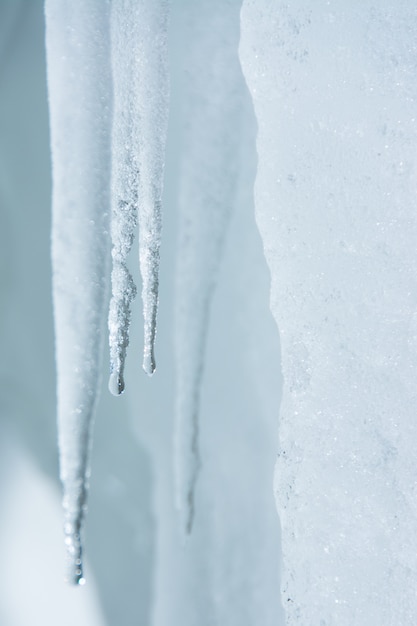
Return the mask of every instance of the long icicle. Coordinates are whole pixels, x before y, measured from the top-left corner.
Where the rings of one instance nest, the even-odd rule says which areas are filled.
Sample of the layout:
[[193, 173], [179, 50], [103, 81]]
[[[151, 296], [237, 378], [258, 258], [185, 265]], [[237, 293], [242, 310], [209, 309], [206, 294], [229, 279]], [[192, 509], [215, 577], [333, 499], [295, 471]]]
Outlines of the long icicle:
[[112, 180], [112, 236], [113, 248], [112, 297], [109, 319], [111, 362], [110, 391], [117, 395], [124, 390], [123, 372], [128, 342], [132, 300], [136, 290], [126, 262], [132, 244], [137, 221], [139, 222], [139, 247], [144, 323], [144, 352], [143, 367], [150, 376], [155, 370], [154, 350], [158, 296], [159, 255], [161, 232], [161, 208], [164, 166], [164, 157], [168, 112], [167, 37], [168, 3], [164, 0], [120, 0], [113, 3], [111, 18], [112, 48], [112, 64], [114, 84], [113, 157]]
[[239, 32], [236, 26], [234, 37], [230, 37], [231, 24], [238, 24], [240, 3], [236, 0], [226, 3], [221, 0], [203, 0], [187, 9], [186, 40], [187, 71], [183, 87], [185, 129], [183, 156], [181, 161], [179, 233], [177, 264], [175, 332], [176, 352], [175, 463], [176, 485], [176, 506], [179, 511], [182, 533], [191, 533], [195, 512], [195, 489], [200, 468], [199, 433], [200, 391], [202, 379], [211, 300], [216, 281], [228, 224], [234, 203], [240, 156], [242, 76], [237, 53]]
[[112, 3], [111, 25], [113, 92], [112, 162], [111, 221], [112, 255], [113, 265], [111, 278], [112, 288], [109, 316], [110, 371], [109, 388], [114, 395], [118, 395], [124, 391], [124, 368], [129, 337], [129, 330], [131, 315], [131, 303], [136, 294], [136, 288], [127, 266], [127, 258], [132, 246], [137, 226], [138, 178], [138, 169], [134, 146], [136, 139], [135, 125], [136, 121], [135, 115], [136, 111], [135, 95], [131, 87], [134, 74], [134, 59], [137, 54], [136, 25], [132, 2], [119, 2]]
[[63, 485], [64, 525], [67, 560], [67, 579], [74, 584], [83, 583], [82, 546], [83, 523], [86, 507], [93, 416], [98, 393], [107, 295], [106, 284], [109, 250], [109, 207], [111, 87], [108, 22], [109, 2], [101, 0], [74, 0], [70, 3], [63, 0], [45, 0], [46, 39], [53, 176], [52, 239], [53, 291], [56, 343], [58, 423], [61, 480]]
[[140, 54], [136, 58], [136, 79], [134, 84], [137, 106], [137, 155], [139, 167], [138, 209], [139, 229], [139, 257], [142, 280], [142, 292], [144, 327], [144, 344], [143, 367], [147, 375], [152, 375], [156, 367], [154, 353], [158, 301], [160, 249], [162, 218], [162, 199], [166, 137], [168, 121], [169, 93], [167, 44], [167, 34], [169, 10], [169, 0], [142, 0], [138, 3], [142, 18], [138, 22], [138, 35], [141, 46]]

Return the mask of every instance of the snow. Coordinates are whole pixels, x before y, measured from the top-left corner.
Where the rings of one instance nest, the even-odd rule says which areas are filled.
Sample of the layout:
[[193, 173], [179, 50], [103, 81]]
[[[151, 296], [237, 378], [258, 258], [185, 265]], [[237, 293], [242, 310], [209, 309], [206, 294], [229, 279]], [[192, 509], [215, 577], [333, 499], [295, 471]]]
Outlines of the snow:
[[107, 304], [106, 296], [109, 240], [110, 118], [111, 113], [109, 55], [108, 4], [98, 0], [87, 3], [81, 2], [71, 3], [47, 1], [45, 5], [52, 162], [53, 172], [52, 239], [53, 290], [56, 344], [58, 423], [60, 458], [60, 472], [64, 493], [64, 526], [68, 558], [67, 577], [71, 582], [82, 582], [82, 530], [86, 504], [92, 424], [100, 376], [100, 365], [104, 335], [103, 328]]
[[411, 443], [416, 437], [415, 403], [416, 399], [414, 333], [417, 288], [416, 279], [416, 89], [417, 49], [415, 44], [416, 12], [410, 2], [385, 2], [377, 9], [371, 1], [347, 6], [324, 2], [312, 5], [299, 1], [277, 11], [274, 3], [246, 1], [242, 11], [241, 59], [258, 120], [258, 170], [255, 188], [256, 214], [271, 274], [271, 305], [281, 336], [284, 389], [280, 417], [280, 450], [275, 473], [275, 492], [283, 533], [283, 598], [288, 624], [409, 624], [415, 620], [417, 568], [414, 526], [416, 517], [414, 455]]

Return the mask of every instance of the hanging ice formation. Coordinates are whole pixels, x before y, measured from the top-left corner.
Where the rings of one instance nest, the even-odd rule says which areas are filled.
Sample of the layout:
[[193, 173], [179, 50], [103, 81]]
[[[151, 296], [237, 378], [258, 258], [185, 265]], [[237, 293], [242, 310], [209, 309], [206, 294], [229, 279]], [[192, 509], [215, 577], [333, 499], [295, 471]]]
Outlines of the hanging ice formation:
[[175, 455], [176, 483], [176, 504], [180, 514], [181, 528], [186, 534], [191, 531], [194, 514], [194, 492], [200, 464], [199, 443], [199, 399], [210, 304], [231, 211], [234, 202], [238, 168], [241, 113], [241, 85], [243, 81], [237, 53], [239, 33], [236, 27], [235, 37], [230, 37], [230, 23], [238, 24], [240, 2], [204, 1], [188, 8], [187, 38], [187, 73], [182, 87], [186, 95], [184, 117], [186, 124], [181, 170], [179, 235], [177, 261], [176, 310], [175, 335], [177, 368]]
[[[107, 280], [111, 229], [113, 245], [112, 302], [109, 322], [113, 377], [110, 384], [112, 392], [121, 393], [123, 385], [123, 368], [127, 343], [131, 301], [135, 291], [126, 263], [136, 224], [136, 211], [139, 204], [140, 247], [145, 329], [144, 367], [149, 374], [154, 370], [153, 348], [157, 303], [163, 151], [167, 120], [166, 39], [167, 4], [163, 1], [144, 0], [140, 2], [95, 0], [81, 1], [46, 0], [45, 5], [53, 183], [52, 259], [56, 347], [60, 472], [64, 494], [64, 522], [69, 582], [83, 582], [81, 536], [86, 504], [92, 423], [98, 390], [107, 303]], [[113, 84], [114, 88], [114, 109], [112, 114]]]
[[168, 86], [166, 60], [166, 38], [168, 6], [166, 0], [127, 0], [112, 3], [111, 26], [114, 109], [112, 145], [112, 256], [113, 260], [112, 291], [109, 320], [111, 372], [109, 384], [110, 391], [117, 396], [124, 390], [123, 373], [131, 314], [130, 305], [136, 291], [126, 263], [139, 220], [139, 246], [144, 324], [144, 349], [143, 368], [151, 376], [155, 368], [154, 348], [158, 294], [159, 250], [160, 246], [162, 182], [164, 165], [164, 148], [167, 124], [168, 100]]
[[108, 267], [108, 256], [110, 153], [110, 130], [111, 119], [108, 16], [108, 4], [98, 0], [86, 3], [81, 0], [70, 3], [46, 0], [46, 35], [53, 177], [52, 258], [53, 268], [53, 287], [56, 345], [58, 420], [61, 480], [63, 485], [64, 525], [68, 564], [67, 575], [69, 582], [82, 583], [81, 541], [80, 536], [86, 504], [88, 468], [92, 421], [97, 395], [106, 310], [106, 279]]

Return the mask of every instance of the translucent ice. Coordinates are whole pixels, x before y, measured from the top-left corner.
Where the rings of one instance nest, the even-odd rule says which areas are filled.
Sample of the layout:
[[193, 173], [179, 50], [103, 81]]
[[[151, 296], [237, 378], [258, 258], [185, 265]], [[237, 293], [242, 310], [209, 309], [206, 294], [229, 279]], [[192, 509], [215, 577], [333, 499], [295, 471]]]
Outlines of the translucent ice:
[[148, 374], [152, 374], [155, 368], [154, 350], [158, 296], [159, 251], [161, 235], [161, 203], [164, 167], [164, 152], [168, 112], [167, 37], [168, 3], [164, 0], [153, 1], [149, 0], [122, 0], [112, 3], [111, 18], [112, 60], [114, 99], [112, 154], [112, 234], [113, 250], [112, 295], [109, 318], [110, 344], [110, 391], [117, 395], [124, 390], [123, 371], [129, 337], [130, 307], [137, 290], [127, 267], [127, 259], [139, 220], [139, 246], [144, 324], [144, 352], [143, 367]]
[[111, 363], [110, 391], [118, 395], [124, 390], [123, 372], [128, 342], [131, 311], [130, 306], [136, 290], [127, 267], [127, 259], [139, 220], [139, 246], [140, 264], [143, 286], [142, 291], [144, 326], [144, 369], [150, 376], [155, 370], [154, 349], [158, 295], [159, 253], [161, 233], [161, 205], [164, 165], [164, 152], [168, 114], [167, 38], [168, 4], [166, 0], [126, 0], [113, 3], [111, 13], [112, 60], [114, 99], [113, 135], [112, 144], [112, 235], [113, 249], [112, 296], [109, 319]]
[[185, 130], [183, 156], [180, 167], [180, 208], [176, 292], [176, 353], [177, 357], [176, 432], [176, 463], [177, 505], [181, 513], [182, 527], [187, 533], [191, 530], [194, 512], [194, 491], [199, 469], [198, 423], [200, 386], [204, 361], [206, 337], [211, 299], [232, 207], [235, 200], [242, 118], [242, 75], [237, 53], [238, 31], [231, 37], [231, 26], [238, 2], [204, 2], [189, 5], [187, 16], [187, 71], [184, 78], [183, 89], [186, 94], [183, 114]]
[[111, 88], [109, 50], [108, 13], [109, 3], [98, 0], [68, 2], [47, 0], [45, 6], [53, 182], [52, 250], [54, 311], [55, 317], [60, 472], [64, 490], [65, 530], [68, 562], [68, 579], [78, 584], [82, 579], [82, 534], [87, 495], [88, 469], [92, 422], [97, 395], [105, 315], [109, 244], [109, 218], [110, 142]]

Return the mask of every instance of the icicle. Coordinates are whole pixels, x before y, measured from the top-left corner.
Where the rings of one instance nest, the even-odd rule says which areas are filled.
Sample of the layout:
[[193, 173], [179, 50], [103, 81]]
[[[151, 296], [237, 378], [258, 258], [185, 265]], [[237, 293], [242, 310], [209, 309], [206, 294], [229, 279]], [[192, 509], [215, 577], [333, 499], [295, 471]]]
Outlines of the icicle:
[[140, 265], [143, 286], [142, 292], [144, 323], [144, 349], [143, 368], [151, 376], [155, 369], [154, 349], [158, 295], [159, 254], [161, 233], [161, 209], [163, 182], [165, 146], [168, 118], [168, 101], [169, 97], [167, 51], [167, 29], [169, 4], [167, 0], [144, 0], [140, 3], [141, 9], [141, 18], [138, 22], [141, 45], [141, 54], [137, 61], [137, 80], [136, 84], [138, 108], [137, 112], [138, 126], [139, 196], [139, 243]]
[[176, 343], [177, 376], [175, 454], [176, 476], [176, 500], [181, 519], [181, 527], [185, 533], [190, 533], [193, 523], [195, 504], [195, 487], [200, 467], [199, 440], [199, 404], [210, 304], [228, 224], [234, 200], [238, 167], [241, 114], [241, 87], [243, 80], [237, 55], [239, 32], [236, 26], [235, 37], [230, 37], [231, 24], [238, 25], [239, 2], [204, 2], [189, 8], [187, 30], [187, 72], [183, 89], [185, 106], [186, 134], [184, 142], [184, 155], [181, 168], [180, 211], [177, 274]]
[[112, 173], [112, 216], [111, 227], [113, 267], [112, 272], [112, 298], [110, 303], [109, 320], [110, 370], [109, 390], [116, 396], [124, 391], [123, 374], [127, 348], [129, 341], [129, 329], [131, 314], [131, 303], [136, 294], [136, 288], [127, 267], [127, 258], [133, 242], [137, 225], [138, 173], [137, 163], [133, 146], [137, 139], [135, 130], [135, 95], [132, 85], [134, 74], [134, 61], [139, 43], [135, 36], [137, 18], [134, 14], [132, 4], [128, 2], [116, 2], [112, 4], [111, 21], [113, 88]]
[[82, 531], [86, 506], [92, 421], [97, 398], [106, 304], [106, 281], [109, 251], [109, 219], [110, 139], [109, 135], [111, 108], [109, 97], [111, 90], [108, 21], [109, 2], [102, 0], [75, 0], [71, 3], [61, 0], [46, 0], [45, 6], [53, 181], [52, 251], [54, 312], [55, 316], [60, 473], [64, 492], [64, 525], [68, 564], [67, 577], [71, 583], [83, 583], [82, 553]]
[[114, 84], [113, 159], [112, 184], [113, 295], [109, 317], [111, 363], [110, 390], [117, 395], [124, 389], [123, 374], [131, 313], [130, 305], [136, 291], [131, 277], [127, 269], [126, 260], [132, 244], [137, 221], [139, 221], [139, 246], [144, 321], [144, 354], [143, 367], [150, 376], [155, 369], [154, 348], [158, 294], [159, 253], [161, 229], [161, 205], [166, 131], [168, 114], [167, 54], [166, 48], [168, 3], [164, 0], [127, 0], [113, 3], [111, 21], [112, 43], [112, 61]]

